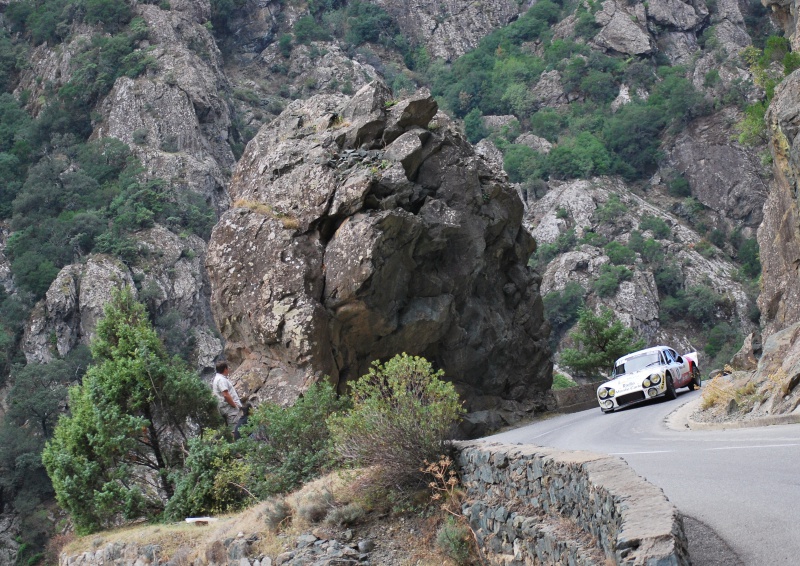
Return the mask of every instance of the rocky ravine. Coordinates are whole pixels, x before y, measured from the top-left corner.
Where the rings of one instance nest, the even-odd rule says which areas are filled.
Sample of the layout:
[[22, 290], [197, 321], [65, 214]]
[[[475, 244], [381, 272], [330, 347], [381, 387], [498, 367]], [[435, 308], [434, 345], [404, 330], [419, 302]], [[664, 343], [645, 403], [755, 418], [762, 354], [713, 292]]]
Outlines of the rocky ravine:
[[502, 172], [479, 155], [437, 109], [437, 104], [425, 90], [407, 100], [395, 101], [383, 83], [367, 85], [351, 98], [324, 95], [293, 103], [250, 142], [234, 173], [230, 191], [233, 205], [213, 231], [206, 263], [211, 281], [213, 313], [226, 342], [226, 355], [239, 367], [234, 375], [240, 391], [259, 399], [289, 404], [313, 382], [326, 378], [340, 385], [365, 373], [370, 363], [403, 352], [427, 357], [453, 381], [466, 401], [473, 434], [481, 434], [491, 417], [513, 422], [541, 408], [543, 393], [550, 385], [552, 370], [537, 276], [525, 265], [536, 244], [522, 225], [523, 205]]

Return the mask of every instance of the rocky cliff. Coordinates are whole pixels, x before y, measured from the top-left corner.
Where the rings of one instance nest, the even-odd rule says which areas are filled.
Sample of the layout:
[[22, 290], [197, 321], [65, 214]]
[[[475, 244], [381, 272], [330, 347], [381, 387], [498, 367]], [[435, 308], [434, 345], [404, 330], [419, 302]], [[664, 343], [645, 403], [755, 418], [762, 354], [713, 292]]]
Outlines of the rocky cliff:
[[455, 383], [466, 402], [472, 423], [484, 422], [489, 408], [510, 423], [543, 407], [543, 392], [550, 387], [551, 369], [537, 276], [526, 265], [535, 243], [522, 226], [523, 205], [501, 171], [477, 153], [438, 110], [435, 100], [425, 91], [398, 102], [380, 81], [366, 86], [352, 97], [319, 96], [293, 103], [250, 142], [233, 175], [230, 191], [233, 204], [212, 233], [207, 260], [215, 318], [225, 339], [227, 358], [239, 366], [234, 375], [241, 391], [258, 399], [290, 404], [311, 382], [326, 378], [341, 384], [365, 374], [371, 362], [403, 352], [427, 357]]

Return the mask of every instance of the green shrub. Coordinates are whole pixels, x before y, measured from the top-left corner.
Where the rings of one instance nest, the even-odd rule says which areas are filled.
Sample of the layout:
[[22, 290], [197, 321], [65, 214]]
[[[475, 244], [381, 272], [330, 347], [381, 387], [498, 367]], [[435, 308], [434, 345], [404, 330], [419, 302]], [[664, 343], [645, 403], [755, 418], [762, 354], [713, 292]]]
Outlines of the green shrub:
[[748, 278], [755, 278], [759, 276], [761, 272], [761, 264], [759, 254], [759, 247], [756, 238], [744, 240], [738, 248], [737, 258], [742, 267], [742, 271]]
[[532, 259], [533, 265], [545, 266], [560, 253], [564, 253], [573, 249], [577, 241], [575, 229], [571, 229], [566, 232], [560, 234], [554, 242], [550, 244], [543, 244], [538, 247]]
[[474, 144], [479, 142], [483, 138], [487, 137], [488, 133], [484, 124], [482, 114], [476, 107], [464, 117], [464, 124], [465, 132], [469, 141]]
[[590, 132], [583, 132], [573, 138], [566, 138], [551, 150], [547, 157], [546, 166], [548, 171], [551, 176], [558, 179], [581, 178], [588, 178], [594, 175], [603, 175], [611, 172], [611, 157], [602, 142]]
[[270, 403], [263, 404], [250, 416], [249, 425], [245, 432], [251, 435], [244, 439], [248, 460], [266, 484], [257, 488], [260, 494], [284, 492], [318, 476], [331, 465], [333, 455], [329, 447], [330, 431], [325, 420], [331, 415], [345, 411], [348, 406], [347, 398], [337, 398], [335, 390], [329, 383], [321, 382], [311, 386], [290, 408]]
[[423, 465], [425, 461], [433, 461], [449, 451], [449, 443], [464, 410], [453, 385], [442, 380], [443, 371], [434, 371], [430, 363], [423, 358], [400, 354], [383, 364], [374, 362], [369, 372], [354, 383], [352, 389], [353, 409], [347, 413], [332, 415], [328, 420], [337, 453], [344, 462], [352, 465], [373, 467], [372, 486], [378, 490], [389, 488], [396, 490], [424, 483]]
[[663, 263], [656, 267], [654, 274], [657, 287], [662, 294], [668, 296], [675, 296], [682, 291], [684, 283], [684, 277], [682, 271], [679, 266], [674, 263]]
[[611, 194], [606, 202], [599, 206], [595, 210], [594, 215], [597, 221], [608, 224], [616, 224], [620, 217], [624, 215], [628, 210], [627, 206], [622, 202], [617, 194]]
[[297, 44], [308, 44], [313, 41], [325, 41], [330, 39], [330, 35], [323, 29], [311, 15], [307, 15], [298, 19], [295, 24], [293, 30]]
[[713, 327], [707, 334], [707, 341], [703, 351], [710, 358], [714, 358], [728, 343], [738, 343], [741, 348], [741, 337], [738, 331], [726, 322], [720, 322]]
[[641, 251], [640, 253], [644, 261], [652, 265], [659, 265], [664, 259], [664, 253], [661, 244], [653, 238], [649, 238], [643, 242]]
[[679, 198], [687, 197], [691, 196], [691, 188], [688, 181], [682, 176], [678, 176], [668, 182], [668, 191], [671, 196]]
[[623, 266], [613, 266], [605, 263], [601, 268], [600, 274], [597, 279], [593, 282], [593, 289], [599, 296], [604, 297], [613, 296], [617, 291], [621, 282], [632, 279], [633, 272]]
[[665, 239], [669, 238], [671, 234], [671, 230], [668, 224], [662, 219], [658, 217], [650, 215], [643, 215], [640, 221], [639, 228], [643, 231], [651, 231], [656, 239]]
[[560, 373], [555, 373], [553, 377], [553, 383], [551, 389], [555, 390], [568, 389], [566, 388], [576, 387], [577, 383]]
[[636, 258], [633, 250], [626, 246], [616, 241], [612, 241], [604, 247], [604, 251], [614, 265], [629, 265], [633, 264]]
[[464, 565], [469, 563], [471, 534], [469, 530], [461, 521], [456, 518], [451, 516], [447, 516], [444, 522], [437, 532], [436, 539], [437, 544], [443, 553], [459, 565]]

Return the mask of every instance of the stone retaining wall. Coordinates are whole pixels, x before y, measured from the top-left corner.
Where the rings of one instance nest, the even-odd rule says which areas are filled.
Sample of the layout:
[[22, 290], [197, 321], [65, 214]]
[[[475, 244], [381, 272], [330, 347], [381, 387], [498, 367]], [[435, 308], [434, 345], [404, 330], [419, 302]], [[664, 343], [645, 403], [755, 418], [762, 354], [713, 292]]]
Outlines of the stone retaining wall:
[[529, 445], [508, 445], [460, 442], [459, 459], [468, 500], [463, 509], [488, 560], [493, 564], [512, 566], [531, 564], [629, 564], [655, 566], [689, 566], [688, 546], [681, 517], [660, 489], [644, 480], [619, 458], [585, 452], [563, 451]]

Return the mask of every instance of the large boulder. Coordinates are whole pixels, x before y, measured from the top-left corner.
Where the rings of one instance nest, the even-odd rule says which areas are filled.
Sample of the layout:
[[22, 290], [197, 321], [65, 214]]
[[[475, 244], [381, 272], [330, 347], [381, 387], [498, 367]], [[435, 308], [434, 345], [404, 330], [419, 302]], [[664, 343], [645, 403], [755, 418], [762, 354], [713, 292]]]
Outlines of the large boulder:
[[470, 411], [498, 410], [509, 423], [543, 406], [543, 393], [550, 385], [552, 372], [537, 277], [526, 265], [535, 243], [522, 226], [523, 205], [499, 168], [480, 156], [437, 110], [437, 104], [426, 90], [398, 103], [380, 82], [365, 86], [351, 98], [324, 95], [293, 103], [250, 142], [234, 174], [230, 189], [233, 205], [213, 231], [207, 258], [214, 314], [226, 342], [226, 357], [238, 367], [233, 376], [243, 393], [264, 400], [291, 404], [310, 383], [326, 378], [340, 385], [365, 373], [373, 360], [384, 360], [400, 352], [426, 356], [456, 384]]
[[629, 8], [626, 3], [619, 3], [612, 0], [607, 0], [602, 4], [602, 8], [595, 16], [595, 21], [602, 27], [593, 40], [601, 48], [629, 55], [643, 55], [652, 53], [654, 49], [654, 43], [645, 28], [646, 22], [644, 10], [641, 4], [637, 4]]

